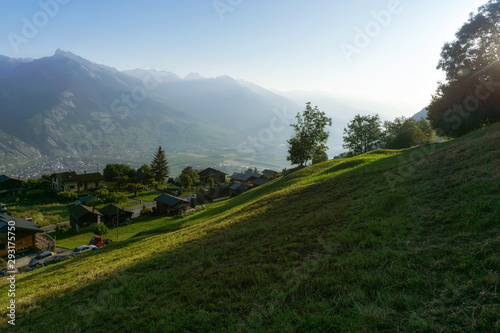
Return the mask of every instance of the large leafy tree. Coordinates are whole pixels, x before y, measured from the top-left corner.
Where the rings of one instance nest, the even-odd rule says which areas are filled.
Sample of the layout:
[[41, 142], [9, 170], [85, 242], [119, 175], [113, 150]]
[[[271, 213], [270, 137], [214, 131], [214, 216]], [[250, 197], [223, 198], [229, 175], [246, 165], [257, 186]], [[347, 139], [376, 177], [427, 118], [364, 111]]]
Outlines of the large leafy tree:
[[344, 143], [342, 148], [349, 149], [349, 155], [359, 155], [378, 148], [382, 145], [383, 139], [382, 123], [378, 115], [372, 116], [366, 115], [362, 116], [358, 114], [354, 118], [348, 125], [348, 127], [343, 129], [345, 135], [343, 138]]
[[165, 178], [169, 176], [169, 168], [167, 158], [165, 152], [162, 148], [160, 145], [155, 155], [150, 167], [151, 167], [151, 172], [156, 182], [163, 183], [165, 179]]
[[439, 63], [437, 68], [443, 70], [447, 76], [445, 82], [440, 83], [430, 105], [428, 118], [438, 135], [453, 137], [459, 136], [486, 125], [500, 120], [498, 109], [500, 105], [500, 65], [498, 61], [500, 56], [500, 0], [490, 0], [487, 4], [483, 5], [475, 15], [471, 14], [469, 19], [456, 34], [456, 40], [444, 45]]
[[298, 113], [296, 117], [297, 123], [290, 126], [294, 128], [294, 136], [287, 141], [289, 145], [287, 160], [291, 161], [292, 164], [298, 164], [302, 166], [314, 157], [314, 155], [321, 151], [325, 151], [329, 148], [325, 145], [330, 133], [325, 130], [326, 126], [332, 126], [332, 122], [331, 118], [328, 118], [325, 113], [319, 110], [316, 105], [313, 109], [310, 102], [306, 103], [306, 108], [302, 113]]
[[428, 122], [423, 118], [418, 121], [412, 118], [407, 118], [403, 116], [395, 119], [394, 121], [387, 121], [383, 123], [386, 130], [384, 138], [385, 142], [385, 147], [391, 149], [400, 149], [412, 147], [418, 144], [432, 142], [433, 138], [433, 132]]

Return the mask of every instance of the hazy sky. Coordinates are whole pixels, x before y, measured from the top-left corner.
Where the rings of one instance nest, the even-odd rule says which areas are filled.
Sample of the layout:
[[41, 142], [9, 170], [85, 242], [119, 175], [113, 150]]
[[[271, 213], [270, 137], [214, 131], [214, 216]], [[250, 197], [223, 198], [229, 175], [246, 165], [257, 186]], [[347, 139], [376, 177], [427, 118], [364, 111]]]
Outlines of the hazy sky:
[[207, 77], [216, 77], [224, 74], [256, 83], [267, 88], [282, 90], [318, 90], [353, 99], [352, 104], [367, 109], [366, 105], [374, 104], [374, 111], [396, 116], [403, 115], [410, 116], [427, 105], [438, 81], [443, 76], [436, 68], [443, 43], [454, 39], [454, 34], [477, 8], [488, 0], [419, 0], [371, 0], [331, 1], [321, 0], [144, 0], [42, 0], [38, 1], [0, 0], [0, 54], [12, 57], [42, 57], [52, 55], [57, 48], [72, 52], [92, 61], [108, 65], [121, 70], [139, 68], [171, 71], [183, 76], [193, 71]]

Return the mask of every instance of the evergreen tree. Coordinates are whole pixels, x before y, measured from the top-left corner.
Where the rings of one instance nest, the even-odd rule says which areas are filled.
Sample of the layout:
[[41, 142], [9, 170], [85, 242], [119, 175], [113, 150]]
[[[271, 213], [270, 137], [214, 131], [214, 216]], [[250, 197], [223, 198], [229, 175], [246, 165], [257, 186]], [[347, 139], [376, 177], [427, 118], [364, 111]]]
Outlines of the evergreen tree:
[[165, 152], [162, 148], [163, 147], [159, 146], [158, 150], [155, 154], [154, 158], [151, 164], [151, 172], [156, 182], [163, 183], [165, 179], [165, 178], [169, 176], [169, 168], [168, 163]]

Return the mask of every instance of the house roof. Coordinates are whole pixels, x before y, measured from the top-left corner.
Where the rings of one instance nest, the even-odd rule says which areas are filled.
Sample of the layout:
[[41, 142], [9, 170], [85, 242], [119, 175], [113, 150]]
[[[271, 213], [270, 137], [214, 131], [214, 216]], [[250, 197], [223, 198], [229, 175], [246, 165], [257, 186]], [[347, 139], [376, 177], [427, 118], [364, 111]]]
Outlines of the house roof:
[[94, 214], [102, 216], [102, 214], [97, 210], [93, 210], [93, 208], [81, 204], [79, 205], [73, 206], [73, 207], [69, 209], [69, 214], [77, 219], [82, 217], [90, 213], [90, 214]]
[[188, 203], [190, 202], [181, 198], [166, 194], [161, 194], [161, 195], [155, 198], [154, 200], [161, 203], [174, 207], [178, 204], [183, 202]]
[[251, 172], [253, 173], [247, 172], [249, 173], [234, 173], [231, 177], [231, 178], [239, 181], [243, 181], [243, 182], [247, 181], [252, 177], [257, 179], [262, 177], [262, 174], [255, 173]]
[[8, 176], [4, 174], [0, 175], [0, 183], [10, 180], [15, 180], [23, 182], [25, 181], [20, 178], [11, 176]]
[[209, 177], [214, 175], [218, 173], [220, 173], [226, 175], [226, 173], [220, 171], [212, 168], [208, 168], [204, 170], [203, 170], [198, 173], [199, 176], [203, 178], [204, 177]]
[[2, 214], [0, 214], [0, 229], [3, 233], [4, 232], [3, 228], [8, 225], [9, 220], [10, 221], [14, 221], [16, 229], [20, 229], [25, 230], [36, 232], [44, 232], [44, 231], [33, 223], [23, 218], [14, 217]]
[[244, 184], [239, 182], [235, 182], [228, 187], [232, 190], [237, 190], [243, 188], [241, 187], [245, 187], [248, 186]]
[[86, 182], [101, 181], [104, 179], [102, 175], [98, 172], [94, 173], [90, 173], [78, 174], [73, 171], [69, 171], [71, 172], [56, 173], [52, 175], [52, 177], [56, 177], [59, 181], [63, 183], [72, 182]]
[[110, 204], [100, 209], [99, 210], [99, 211], [102, 215], [107, 216], [115, 216], [117, 215], [117, 211], [131, 213], [129, 214], [133, 214], [133, 212], [121, 206], [119, 206], [114, 204]]
[[260, 178], [253, 180], [251, 183], [255, 185], [260, 186], [265, 184], [269, 182], [269, 180], [261, 178]]

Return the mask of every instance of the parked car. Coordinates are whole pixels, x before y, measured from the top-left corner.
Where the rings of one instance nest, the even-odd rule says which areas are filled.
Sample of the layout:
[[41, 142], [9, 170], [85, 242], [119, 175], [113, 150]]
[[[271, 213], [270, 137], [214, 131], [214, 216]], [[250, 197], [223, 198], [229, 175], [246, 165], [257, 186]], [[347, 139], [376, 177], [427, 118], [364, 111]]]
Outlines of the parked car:
[[29, 265], [31, 267], [40, 267], [52, 260], [54, 259], [54, 253], [50, 251], [46, 251], [41, 253], [40, 253], [34, 258], [30, 260]]
[[99, 249], [98, 248], [98, 247], [94, 245], [82, 245], [77, 247], [72, 251], [72, 255], [76, 255], [79, 254], [93, 250]]
[[98, 247], [102, 247], [102, 246], [110, 244], [113, 241], [109, 239], [103, 239], [102, 236], [96, 235], [94, 236], [93, 236], [88, 245], [94, 245]]

